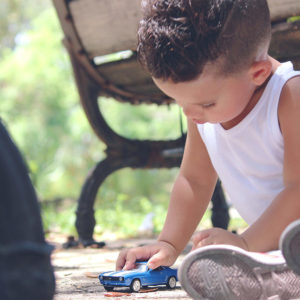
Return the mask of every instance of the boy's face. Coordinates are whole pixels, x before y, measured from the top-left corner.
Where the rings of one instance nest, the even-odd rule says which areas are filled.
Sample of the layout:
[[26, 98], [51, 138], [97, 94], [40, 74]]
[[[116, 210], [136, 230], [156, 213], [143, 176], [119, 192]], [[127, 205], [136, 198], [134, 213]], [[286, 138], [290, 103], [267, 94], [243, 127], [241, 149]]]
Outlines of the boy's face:
[[174, 99], [179, 106], [182, 107], [184, 114], [195, 123], [201, 124], [206, 122], [213, 123], [221, 123], [226, 129], [226, 125], [230, 124], [236, 120], [242, 120], [245, 115], [249, 103], [256, 88], [256, 86], [251, 79], [250, 73], [246, 70], [239, 73], [238, 76], [226, 76], [228, 77], [219, 76], [215, 73], [204, 72], [196, 79], [191, 81], [175, 83], [169, 80], [165, 81], [158, 79], [153, 79], [156, 84], [165, 94]]

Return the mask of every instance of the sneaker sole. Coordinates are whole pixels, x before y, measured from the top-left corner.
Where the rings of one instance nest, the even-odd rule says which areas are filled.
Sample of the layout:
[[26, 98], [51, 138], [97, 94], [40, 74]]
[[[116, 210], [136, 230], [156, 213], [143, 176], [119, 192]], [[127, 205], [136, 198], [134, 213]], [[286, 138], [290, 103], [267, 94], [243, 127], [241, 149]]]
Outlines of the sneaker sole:
[[289, 267], [295, 272], [299, 275], [300, 275], [300, 220], [297, 220], [288, 225], [281, 235], [279, 244], [283, 255]]
[[[279, 259], [274, 262], [266, 263], [250, 256], [248, 252], [236, 247], [224, 245], [215, 245], [201, 248], [194, 251], [187, 255], [180, 267], [178, 272], [180, 284], [193, 299], [206, 300], [239, 300], [286, 299], [300, 299], [297, 297], [279, 298], [270, 291], [270, 285], [274, 284], [272, 272], [286, 272], [285, 277], [287, 282], [292, 281], [294, 283], [297, 276], [289, 270], [283, 259]], [[297, 290], [299, 286], [300, 276], [296, 281], [297, 286], [293, 286], [293, 289]], [[267, 278], [269, 278], [268, 287], [265, 286]], [[281, 292], [285, 289], [283, 281]], [[292, 273], [292, 278], [287, 278], [286, 276], [291, 276]], [[293, 291], [293, 296], [297, 292]], [[275, 289], [279, 290], [278, 285]]]

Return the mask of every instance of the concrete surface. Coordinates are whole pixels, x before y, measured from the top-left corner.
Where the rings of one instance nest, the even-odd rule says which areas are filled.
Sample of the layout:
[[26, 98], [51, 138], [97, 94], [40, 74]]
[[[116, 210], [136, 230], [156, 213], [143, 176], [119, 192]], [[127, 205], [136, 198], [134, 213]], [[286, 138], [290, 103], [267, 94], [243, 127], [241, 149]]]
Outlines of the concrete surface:
[[[175, 290], [169, 290], [164, 287], [160, 287], [151, 291], [144, 290], [144, 292], [136, 293], [129, 293], [129, 288], [115, 289], [114, 292], [121, 292], [122, 294], [114, 296], [104, 290], [103, 286], [100, 285], [98, 278], [99, 273], [106, 271], [115, 269], [115, 262], [119, 252], [124, 247], [131, 247], [152, 242], [154, 240], [138, 240], [131, 240], [111, 242], [107, 242], [107, 247], [100, 249], [87, 248], [83, 249], [63, 249], [59, 243], [56, 243], [56, 249], [52, 255], [52, 263], [54, 267], [56, 280], [56, 292], [54, 300], [81, 300], [118, 299], [124, 298], [127, 299], [192, 299], [180, 287], [179, 281]], [[181, 255], [173, 267], [178, 267], [183, 257]]]

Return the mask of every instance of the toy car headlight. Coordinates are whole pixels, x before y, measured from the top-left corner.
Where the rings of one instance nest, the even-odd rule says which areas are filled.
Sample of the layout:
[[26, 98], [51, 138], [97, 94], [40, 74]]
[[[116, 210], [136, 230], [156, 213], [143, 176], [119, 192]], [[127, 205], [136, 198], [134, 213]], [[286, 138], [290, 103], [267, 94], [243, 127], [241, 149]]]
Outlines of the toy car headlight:
[[103, 276], [100, 276], [100, 280], [103, 280]]
[[124, 277], [119, 277], [119, 281], [124, 281]]

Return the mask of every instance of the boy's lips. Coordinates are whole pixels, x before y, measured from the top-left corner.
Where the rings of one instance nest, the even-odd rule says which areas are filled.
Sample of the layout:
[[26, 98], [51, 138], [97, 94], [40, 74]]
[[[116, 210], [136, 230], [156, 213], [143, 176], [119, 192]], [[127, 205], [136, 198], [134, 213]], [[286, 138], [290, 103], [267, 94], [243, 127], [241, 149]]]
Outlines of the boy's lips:
[[205, 121], [196, 119], [192, 119], [193, 122], [197, 124], [203, 124], [207, 122]]

